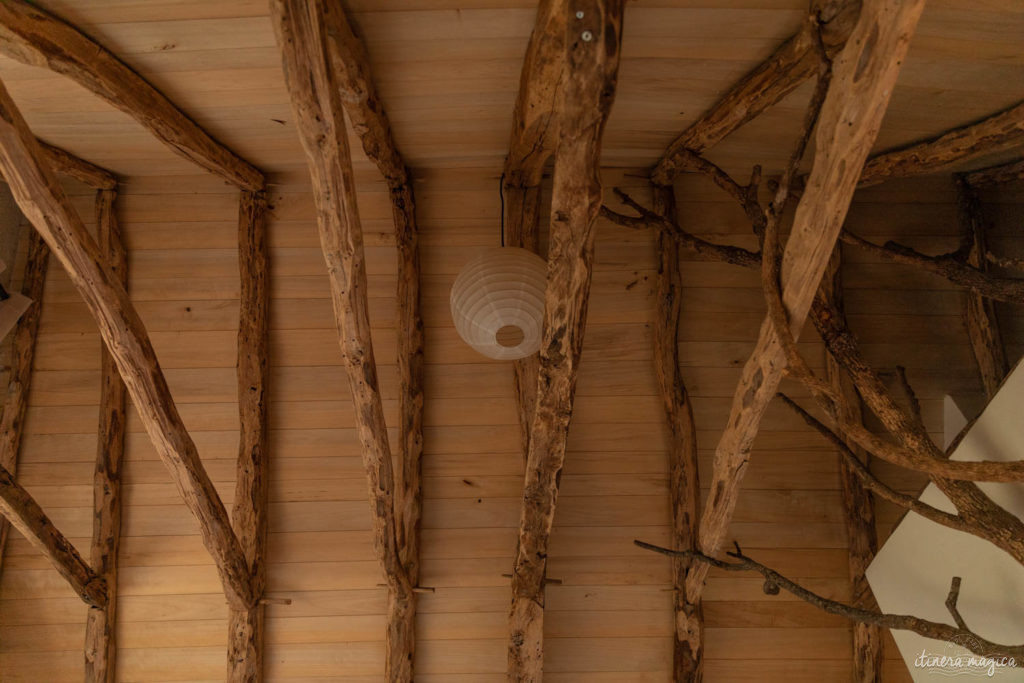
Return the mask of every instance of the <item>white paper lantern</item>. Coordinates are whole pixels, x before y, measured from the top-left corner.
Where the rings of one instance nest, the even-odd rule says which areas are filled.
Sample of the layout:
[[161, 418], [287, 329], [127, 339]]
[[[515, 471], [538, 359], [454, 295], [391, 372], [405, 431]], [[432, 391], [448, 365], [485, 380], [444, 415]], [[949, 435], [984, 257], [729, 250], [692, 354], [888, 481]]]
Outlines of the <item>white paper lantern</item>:
[[452, 288], [450, 300], [452, 315], [457, 332], [464, 341], [481, 354], [498, 360], [512, 360], [528, 357], [540, 348], [546, 283], [546, 264], [541, 257], [525, 249], [513, 247], [498, 247], [484, 250], [469, 261], [460, 272]]

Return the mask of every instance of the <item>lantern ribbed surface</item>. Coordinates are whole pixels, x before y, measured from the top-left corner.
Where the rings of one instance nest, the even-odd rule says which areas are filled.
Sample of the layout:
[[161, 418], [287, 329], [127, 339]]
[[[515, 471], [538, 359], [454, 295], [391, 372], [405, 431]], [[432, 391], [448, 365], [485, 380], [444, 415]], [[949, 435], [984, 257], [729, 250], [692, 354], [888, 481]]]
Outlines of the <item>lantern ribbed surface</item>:
[[541, 257], [525, 249], [513, 247], [488, 248], [476, 255], [463, 267], [452, 288], [450, 300], [452, 315], [457, 332], [464, 341], [481, 354], [499, 360], [512, 360], [528, 357], [540, 348], [546, 283], [546, 264]]

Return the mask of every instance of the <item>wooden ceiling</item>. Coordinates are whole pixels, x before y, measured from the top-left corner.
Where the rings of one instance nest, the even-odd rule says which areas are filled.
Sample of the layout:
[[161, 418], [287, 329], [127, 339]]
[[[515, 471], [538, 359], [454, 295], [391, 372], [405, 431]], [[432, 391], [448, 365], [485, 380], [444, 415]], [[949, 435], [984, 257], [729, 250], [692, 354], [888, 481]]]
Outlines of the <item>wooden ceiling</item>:
[[[369, 47], [375, 77], [404, 157], [413, 168], [461, 167], [499, 169], [505, 156], [522, 59], [533, 22], [535, 0], [348, 0]], [[304, 161], [295, 129], [265, 0], [46, 0], [40, 4], [84, 30], [140, 72], [211, 133], [248, 160], [268, 172], [304, 171]], [[807, 0], [634, 0], [627, 7], [619, 91], [605, 137], [603, 164], [632, 167], [652, 165], [672, 139], [713, 103], [720, 94], [799, 28]], [[877, 150], [908, 143], [984, 117], [1024, 99], [1024, 5], [1016, 0], [929, 0], [878, 139]], [[0, 57], [0, 75], [38, 137], [124, 175], [195, 174], [195, 167], [170, 152], [134, 121], [64, 77]], [[729, 168], [763, 162], [769, 170], [781, 167], [810, 91], [810, 83], [715, 148], [710, 156]], [[986, 165], [1006, 155], [972, 162], [969, 167]]]

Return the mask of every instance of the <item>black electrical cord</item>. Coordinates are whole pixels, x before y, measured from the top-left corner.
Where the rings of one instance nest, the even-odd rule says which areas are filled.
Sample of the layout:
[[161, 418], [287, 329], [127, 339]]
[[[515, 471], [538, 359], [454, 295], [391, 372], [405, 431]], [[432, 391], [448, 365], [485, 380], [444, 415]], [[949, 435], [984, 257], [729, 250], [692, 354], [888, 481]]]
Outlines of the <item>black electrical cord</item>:
[[499, 192], [501, 212], [500, 225], [500, 243], [501, 247], [505, 247], [505, 210], [504, 193], [503, 195], [505, 173], [503, 172], [500, 177], [499, 182]]

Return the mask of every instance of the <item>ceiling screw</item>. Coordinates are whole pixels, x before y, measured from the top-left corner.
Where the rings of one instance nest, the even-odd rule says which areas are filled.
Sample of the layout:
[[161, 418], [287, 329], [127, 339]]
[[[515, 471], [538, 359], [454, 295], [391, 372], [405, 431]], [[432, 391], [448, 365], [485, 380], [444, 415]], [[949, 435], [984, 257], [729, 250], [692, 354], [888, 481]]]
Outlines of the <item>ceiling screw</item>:
[[587, 30], [585, 30], [582, 34], [581, 36], [582, 40], [586, 42], [589, 42], [593, 39], [593, 35], [591, 31]]

